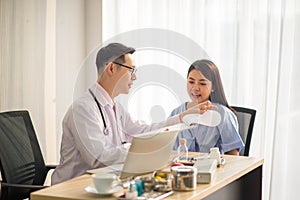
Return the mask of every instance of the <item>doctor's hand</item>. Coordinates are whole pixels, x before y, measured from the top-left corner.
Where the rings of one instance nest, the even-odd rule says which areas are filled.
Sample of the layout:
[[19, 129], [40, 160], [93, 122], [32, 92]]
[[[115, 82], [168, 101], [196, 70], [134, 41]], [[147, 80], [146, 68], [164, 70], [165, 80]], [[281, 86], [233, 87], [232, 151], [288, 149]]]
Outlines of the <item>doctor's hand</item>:
[[212, 105], [210, 101], [206, 101], [201, 103], [200, 103], [179, 114], [180, 121], [181, 123], [183, 122], [182, 119], [185, 115], [190, 114], [201, 114], [205, 113], [208, 109], [217, 109], [217, 107], [213, 105]]

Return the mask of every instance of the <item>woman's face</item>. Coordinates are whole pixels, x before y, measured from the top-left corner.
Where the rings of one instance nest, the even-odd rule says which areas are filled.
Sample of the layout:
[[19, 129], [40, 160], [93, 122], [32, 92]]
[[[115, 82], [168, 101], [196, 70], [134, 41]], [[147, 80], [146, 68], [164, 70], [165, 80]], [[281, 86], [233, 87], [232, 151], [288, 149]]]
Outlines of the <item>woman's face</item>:
[[188, 74], [187, 83], [187, 89], [189, 96], [193, 102], [198, 103], [205, 102], [203, 101], [209, 100], [209, 98], [212, 88], [212, 82], [210, 81], [205, 77], [203, 75], [201, 72], [195, 69], [194, 69]]

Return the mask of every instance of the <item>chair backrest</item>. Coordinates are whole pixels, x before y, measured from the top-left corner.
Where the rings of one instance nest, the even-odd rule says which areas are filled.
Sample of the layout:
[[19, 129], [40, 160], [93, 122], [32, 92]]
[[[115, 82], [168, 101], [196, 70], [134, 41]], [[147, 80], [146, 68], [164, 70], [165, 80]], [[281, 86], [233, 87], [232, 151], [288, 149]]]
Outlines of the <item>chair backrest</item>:
[[245, 148], [240, 151], [240, 155], [247, 156], [249, 156], [249, 153], [252, 135], [254, 124], [256, 114], [256, 110], [248, 108], [233, 106], [231, 106], [236, 112], [239, 125], [239, 133], [245, 145]]
[[[43, 185], [47, 174], [47, 171], [41, 151], [30, 116], [28, 111], [11, 111], [9, 112], [4, 112], [0, 113], [0, 165], [3, 182], [16, 184], [39, 185]], [[1, 199], [17, 199], [28, 198], [31, 191], [28, 189], [4, 188], [1, 189]]]

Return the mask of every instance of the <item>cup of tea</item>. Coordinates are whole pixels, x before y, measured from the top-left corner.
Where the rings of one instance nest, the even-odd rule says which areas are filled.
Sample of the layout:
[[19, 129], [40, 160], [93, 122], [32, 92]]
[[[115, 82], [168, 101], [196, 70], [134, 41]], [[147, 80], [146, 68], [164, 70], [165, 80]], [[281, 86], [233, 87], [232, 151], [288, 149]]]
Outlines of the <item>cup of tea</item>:
[[120, 182], [118, 178], [115, 174], [109, 173], [96, 173], [92, 175], [92, 177], [95, 189], [100, 193], [105, 193], [109, 192], [119, 184]]

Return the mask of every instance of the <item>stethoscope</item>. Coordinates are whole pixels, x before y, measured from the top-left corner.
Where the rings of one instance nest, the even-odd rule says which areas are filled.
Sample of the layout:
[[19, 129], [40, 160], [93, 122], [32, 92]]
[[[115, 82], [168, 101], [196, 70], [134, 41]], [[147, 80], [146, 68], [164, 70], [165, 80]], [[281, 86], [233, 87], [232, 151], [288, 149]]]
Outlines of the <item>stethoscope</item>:
[[[95, 101], [97, 105], [100, 112], [104, 127], [104, 130], [103, 131], [104, 135], [108, 135], [109, 134], [109, 130], [108, 130], [104, 115], [101, 108], [100, 104], [94, 94], [91, 90], [90, 88], [89, 90], [90, 94], [91, 94]], [[128, 143], [125, 141], [121, 141], [121, 145], [122, 144]]]
[[108, 135], [109, 133], [109, 131], [107, 127], [103, 112], [102, 111], [100, 104], [96, 98], [94, 94], [91, 90], [90, 88], [89, 90], [90, 94], [91, 94], [95, 101], [97, 105], [101, 115], [104, 127], [104, 130], [103, 131], [104, 135]]

